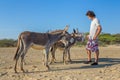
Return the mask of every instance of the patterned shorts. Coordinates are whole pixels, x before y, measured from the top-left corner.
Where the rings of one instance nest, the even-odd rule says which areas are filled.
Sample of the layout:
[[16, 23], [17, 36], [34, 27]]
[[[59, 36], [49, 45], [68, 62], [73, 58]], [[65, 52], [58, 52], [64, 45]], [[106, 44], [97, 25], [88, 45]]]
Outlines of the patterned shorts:
[[88, 40], [86, 47], [86, 49], [91, 51], [94, 52], [95, 52], [99, 50], [98, 47], [98, 40]]

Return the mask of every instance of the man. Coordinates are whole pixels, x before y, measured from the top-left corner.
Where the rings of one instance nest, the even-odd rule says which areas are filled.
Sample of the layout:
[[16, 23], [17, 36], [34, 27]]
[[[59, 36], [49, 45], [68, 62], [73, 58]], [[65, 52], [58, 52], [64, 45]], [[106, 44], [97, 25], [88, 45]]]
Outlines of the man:
[[[85, 64], [90, 64], [91, 62], [91, 65], [98, 65], [99, 52], [98, 45], [98, 37], [101, 32], [102, 28], [99, 21], [96, 17], [95, 13], [92, 11], [88, 11], [86, 14], [87, 17], [91, 20], [90, 31], [88, 36], [87, 37], [88, 41], [86, 47], [88, 57], [88, 61], [85, 62]], [[92, 64], [91, 56], [91, 52], [95, 52], [95, 60]]]

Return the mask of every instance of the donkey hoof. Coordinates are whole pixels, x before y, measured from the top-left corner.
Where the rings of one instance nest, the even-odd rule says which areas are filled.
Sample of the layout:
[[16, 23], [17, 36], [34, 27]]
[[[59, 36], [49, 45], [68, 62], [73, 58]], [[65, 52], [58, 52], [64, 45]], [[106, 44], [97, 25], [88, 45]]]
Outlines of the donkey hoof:
[[64, 65], [65, 65], [69, 64], [65, 62]]
[[50, 65], [54, 63], [52, 62], [49, 63]]
[[64, 65], [66, 65], [70, 62], [66, 62], [65, 60]]
[[53, 61], [49, 63], [50, 65], [55, 63], [57, 62]]
[[72, 62], [72, 60], [70, 59], [67, 61]]
[[18, 73], [16, 70], [15, 73]]
[[46, 64], [47, 71], [50, 70], [50, 67], [47, 65]]
[[23, 73], [27, 72], [23, 69], [21, 69]]
[[18, 73], [16, 69], [14, 69], [15, 73]]

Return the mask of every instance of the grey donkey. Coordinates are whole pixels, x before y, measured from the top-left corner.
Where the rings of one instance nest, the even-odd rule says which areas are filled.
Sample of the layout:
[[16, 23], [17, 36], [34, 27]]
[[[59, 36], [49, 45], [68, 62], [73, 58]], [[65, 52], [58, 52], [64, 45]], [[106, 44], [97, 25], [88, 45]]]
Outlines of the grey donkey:
[[50, 64], [54, 63], [56, 59], [55, 58], [55, 51], [58, 49], [63, 50], [63, 61], [65, 65], [67, 62], [67, 54], [68, 56], [68, 61], [71, 62], [72, 60], [71, 61], [70, 51], [71, 47], [77, 42], [84, 41], [84, 37], [83, 34], [78, 31], [78, 29], [74, 30], [76, 29], [73, 29], [73, 33], [71, 34], [69, 34], [63, 37], [62, 39], [55, 43], [54, 44], [51, 49], [51, 54], [52, 56]]
[[17, 66], [19, 58], [20, 56], [21, 58], [21, 64], [20, 62], [21, 69], [24, 73], [25, 71], [23, 67], [24, 63], [24, 59], [27, 52], [30, 47], [35, 48], [33, 49], [45, 50], [44, 53], [45, 51], [44, 56], [44, 64], [46, 67], [48, 71], [50, 68], [48, 63], [48, 59], [49, 53], [51, 46], [53, 46], [53, 44], [60, 40], [61, 40], [61, 38], [65, 36], [67, 34], [68, 26], [66, 26], [64, 30], [60, 30], [54, 31], [51, 33], [39, 33], [26, 31], [21, 33], [19, 36], [18, 41], [16, 53], [14, 57], [15, 62], [15, 66], [14, 69], [17, 74]]

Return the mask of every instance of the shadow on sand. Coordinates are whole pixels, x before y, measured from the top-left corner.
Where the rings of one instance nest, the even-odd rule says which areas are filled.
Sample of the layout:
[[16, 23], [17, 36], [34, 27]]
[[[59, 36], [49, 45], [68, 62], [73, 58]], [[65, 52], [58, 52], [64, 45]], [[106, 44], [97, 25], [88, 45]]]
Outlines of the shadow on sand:
[[[82, 69], [96, 68], [103, 68], [107, 66], [112, 66], [113, 65], [120, 64], [120, 59], [118, 58], [100, 58], [99, 61], [99, 65], [95, 66], [91, 66], [90, 64], [86, 64], [86, 66], [74, 67], [69, 67], [62, 69], [52, 69], [48, 71], [39, 71], [25, 72], [28, 73], [35, 73], [48, 72], [55, 71], [68, 70]], [[85, 61], [78, 60], [73, 60], [71, 64], [81, 64]], [[58, 62], [57, 64], [60, 63], [62, 62]], [[102, 63], [102, 64], [101, 65], [101, 63]], [[68, 65], [69, 65], [69, 64], [68, 63]]]
[[[107, 66], [112, 66], [113, 65], [120, 64], [120, 58], [99, 58], [99, 65], [93, 66], [89, 65], [91, 64], [86, 64], [86, 66], [74, 67], [72, 67], [64, 69], [58, 69], [52, 71], [66, 70], [79, 69], [83, 69], [96, 68], [103, 68]], [[72, 64], [79, 64], [84, 62], [85, 61], [76, 60], [72, 61], [71, 65]], [[102, 63], [102, 64], [101, 65], [101, 63]]]
[[[81, 69], [94, 68], [102, 68], [108, 66], [117, 65], [115, 64], [120, 64], [120, 58], [100, 58], [99, 61], [99, 65], [93, 66], [87, 65], [89, 66], [83, 66], [79, 68]], [[101, 65], [101, 63], [102, 63], [102, 64]]]

